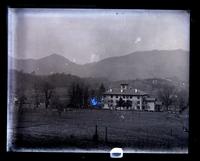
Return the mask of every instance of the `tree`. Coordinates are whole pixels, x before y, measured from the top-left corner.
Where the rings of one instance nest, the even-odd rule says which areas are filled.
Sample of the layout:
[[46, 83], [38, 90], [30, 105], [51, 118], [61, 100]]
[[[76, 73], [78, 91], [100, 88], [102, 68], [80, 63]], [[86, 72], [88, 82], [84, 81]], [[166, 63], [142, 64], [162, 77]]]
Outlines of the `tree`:
[[169, 110], [169, 106], [173, 104], [174, 102], [174, 100], [175, 88], [172, 86], [167, 85], [165, 86], [159, 91], [158, 96], [161, 101], [162, 101], [166, 108], [166, 110]]
[[178, 107], [180, 112], [187, 108], [188, 106], [189, 99], [188, 92], [187, 90], [179, 90], [181, 91], [177, 92], [177, 98], [176, 103]]
[[61, 116], [62, 111], [63, 112], [65, 104], [63, 103], [65, 102], [61, 102], [61, 101], [58, 94], [54, 93], [54, 95], [53, 95], [50, 103], [51, 107], [57, 110], [59, 116]]
[[38, 83], [39, 82], [35, 82], [33, 86], [34, 93], [33, 96], [34, 101], [33, 99], [34, 103], [34, 107], [37, 108], [39, 107], [40, 101], [40, 87]]
[[[106, 90], [103, 83], [101, 83], [101, 86], [100, 84], [99, 88], [96, 93], [97, 100], [99, 105], [102, 106], [102, 101], [103, 95]], [[95, 93], [95, 92], [94, 91], [94, 93]]]
[[94, 89], [91, 89], [90, 92], [90, 97], [95, 97], [96, 95], [96, 93]]
[[76, 84], [76, 98], [77, 106], [78, 108], [82, 107], [83, 103], [83, 90], [79, 84]]
[[60, 102], [59, 97], [55, 92], [51, 99], [50, 104], [53, 109], [58, 109], [59, 103]]
[[44, 97], [45, 107], [46, 109], [49, 108], [50, 101], [53, 95], [54, 89], [53, 85], [51, 85], [48, 81], [44, 81], [41, 88], [42, 88], [42, 93], [43, 91]]
[[73, 84], [71, 85], [68, 91], [69, 99], [69, 106], [72, 107], [70, 106], [75, 106], [76, 101], [75, 98], [76, 93], [75, 95], [76, 88], [75, 83], [71, 83]]
[[88, 87], [84, 86], [84, 84], [75, 83], [71, 83], [73, 84], [71, 85], [68, 93], [69, 93], [70, 101], [69, 106], [75, 107], [76, 108], [80, 108], [84, 106], [85, 105], [87, 106], [88, 105], [89, 91]]
[[83, 89], [83, 105], [84, 107], [88, 107], [89, 105], [88, 101], [89, 99], [89, 86], [86, 85]]
[[99, 88], [99, 94], [101, 97], [106, 90], [105, 87], [103, 83], [102, 82]]
[[22, 91], [22, 93], [18, 95], [18, 100], [19, 110], [21, 111], [23, 107], [23, 106], [25, 103], [25, 102], [27, 99], [24, 93]]
[[27, 99], [25, 92], [26, 90], [27, 92], [27, 88], [26, 84], [22, 83], [27, 81], [25, 81], [26, 79], [26, 77], [24, 73], [22, 72], [24, 71], [20, 71], [17, 75], [16, 73], [16, 79], [15, 90], [17, 99], [18, 107], [19, 110], [22, 111], [24, 105]]

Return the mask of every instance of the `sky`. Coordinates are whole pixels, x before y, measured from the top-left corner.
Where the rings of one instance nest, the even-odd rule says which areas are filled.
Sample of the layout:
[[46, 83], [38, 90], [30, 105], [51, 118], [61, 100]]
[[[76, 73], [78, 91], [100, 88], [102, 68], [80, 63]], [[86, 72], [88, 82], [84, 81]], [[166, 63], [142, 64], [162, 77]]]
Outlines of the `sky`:
[[189, 51], [189, 20], [190, 16], [188, 12], [180, 10], [122, 10], [86, 9], [9, 9], [9, 55], [18, 58], [31, 58], [38, 59], [53, 54], [59, 54], [78, 64], [83, 64], [98, 61], [109, 57], [126, 55], [136, 51], [155, 50], [168, 50], [181, 49]]

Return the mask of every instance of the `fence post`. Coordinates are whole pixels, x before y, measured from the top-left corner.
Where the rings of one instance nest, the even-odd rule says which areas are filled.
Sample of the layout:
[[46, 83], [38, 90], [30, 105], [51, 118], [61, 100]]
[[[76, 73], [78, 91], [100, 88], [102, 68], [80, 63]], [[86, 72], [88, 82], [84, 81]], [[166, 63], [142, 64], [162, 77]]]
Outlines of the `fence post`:
[[95, 133], [93, 137], [94, 142], [95, 141], [98, 141], [98, 137], [97, 124], [95, 127]]
[[95, 134], [96, 136], [98, 132], [97, 129], [97, 124], [95, 127]]

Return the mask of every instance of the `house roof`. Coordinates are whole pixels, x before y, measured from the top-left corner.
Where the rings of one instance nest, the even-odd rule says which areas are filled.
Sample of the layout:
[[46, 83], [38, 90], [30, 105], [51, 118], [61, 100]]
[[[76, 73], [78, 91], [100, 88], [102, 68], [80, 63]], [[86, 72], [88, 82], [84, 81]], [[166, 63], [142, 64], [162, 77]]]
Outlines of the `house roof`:
[[134, 95], [139, 96], [148, 95], [148, 94], [142, 91], [137, 89], [137, 90], [129, 88], [130, 89], [123, 90], [123, 92], [121, 92], [121, 89], [116, 88], [112, 88], [112, 89], [110, 92], [109, 90], [104, 93], [104, 95]]
[[151, 97], [147, 97], [146, 99], [145, 97], [145, 101], [149, 102], [153, 102], [156, 101], [156, 98]]

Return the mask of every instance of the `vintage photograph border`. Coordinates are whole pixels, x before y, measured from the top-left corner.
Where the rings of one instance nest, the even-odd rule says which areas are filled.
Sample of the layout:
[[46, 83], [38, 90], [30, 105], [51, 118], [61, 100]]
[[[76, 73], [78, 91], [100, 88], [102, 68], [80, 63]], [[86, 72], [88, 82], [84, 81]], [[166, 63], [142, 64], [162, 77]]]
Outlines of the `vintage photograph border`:
[[[147, 2], [147, 0], [137, 1], [133, 5], [133, 3], [118, 2], [114, 3], [114, 2], [109, 3], [103, 2], [96, 2], [96, 3], [76, 1], [58, 1], [56, 2], [43, 0], [38, 2], [31, 0], [30, 1], [26, 0], [12, 1], [8, 0], [1, 5], [2, 24], [1, 29], [1, 33], [4, 33], [1, 37], [2, 46], [1, 50], [3, 54], [1, 54], [1, 71], [2, 75], [1, 84], [2, 88], [1, 93], [2, 106], [1, 111], [1, 128], [0, 132], [1, 140], [1, 153], [5, 153], [6, 156], [9, 157], [8, 155], [15, 156], [16, 154], [6, 152], [6, 146], [7, 142], [6, 138], [7, 132], [6, 133], [7, 125], [7, 90], [7, 42], [7, 15], [8, 7], [15, 8], [102, 8], [113, 9], [117, 8], [122, 9], [175, 9], [187, 10], [191, 13], [190, 24], [190, 73], [190, 93], [189, 102], [191, 107], [189, 113], [190, 114], [189, 121], [189, 130], [190, 128], [189, 137], [189, 154], [174, 155], [166, 154], [147, 154], [149, 155], [141, 154], [128, 154], [123, 157], [129, 159], [136, 159], [149, 160], [149, 156], [151, 158], [157, 159], [161, 158], [165, 160], [170, 160], [171, 157], [176, 157], [183, 160], [187, 160], [193, 157], [190, 156], [196, 154], [197, 151], [195, 147], [199, 144], [198, 130], [197, 125], [196, 119], [198, 118], [197, 114], [199, 109], [192, 109], [196, 104], [198, 99], [195, 93], [195, 87], [197, 79], [194, 73], [198, 71], [195, 60], [197, 53], [196, 30], [197, 32], [197, 12], [196, 8], [192, 7], [191, 3], [183, 1], [176, 1], [176, 3], [171, 3], [171, 1], [167, 0], [163, 2], [153, 1]], [[29, 154], [34, 157], [39, 155], [45, 158], [47, 157], [52, 159], [58, 157], [70, 157], [80, 159], [84, 159], [98, 156], [100, 158], [109, 158], [108, 154], [90, 154], [66, 153], [62, 154], [58, 153], [36, 153], [18, 153], [18, 157], [23, 157], [25, 154], [27, 158]]]

